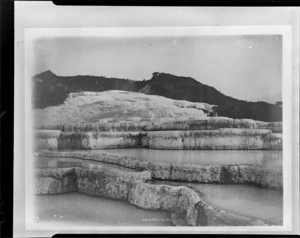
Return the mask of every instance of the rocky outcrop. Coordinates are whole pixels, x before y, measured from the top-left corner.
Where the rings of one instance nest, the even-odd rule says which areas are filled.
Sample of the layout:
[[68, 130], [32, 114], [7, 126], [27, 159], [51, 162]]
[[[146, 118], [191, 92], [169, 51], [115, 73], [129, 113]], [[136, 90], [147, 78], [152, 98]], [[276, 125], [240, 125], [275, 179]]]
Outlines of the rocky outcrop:
[[36, 131], [36, 150], [44, 149], [81, 150], [105, 149], [110, 148], [133, 148], [142, 147], [156, 149], [189, 150], [187, 149], [206, 150], [251, 150], [274, 149], [282, 149], [282, 135], [273, 133], [269, 130], [263, 129], [236, 129], [233, 128], [229, 129], [190, 131], [160, 131], [138, 132], [77, 132], [41, 131]]
[[118, 132], [110, 133], [102, 132], [104, 133], [81, 132], [77, 133], [63, 132], [56, 130], [52, 131], [46, 130], [36, 131], [35, 138], [35, 150], [47, 149], [54, 150], [89, 150], [98, 149], [119, 148], [123, 148], [140, 147], [140, 134], [137, 132]]
[[82, 132], [80, 133], [61, 133], [58, 139], [58, 149], [68, 149], [79, 150], [91, 149], [124, 148], [139, 147], [140, 137], [139, 133], [135, 132], [123, 132], [107, 133], [103, 132], [103, 133]]
[[193, 131], [163, 131], [149, 132], [142, 134], [142, 146], [147, 148], [160, 149], [170, 149], [174, 150], [179, 149], [179, 150], [184, 149], [213, 150], [249, 150], [256, 149], [254, 150], [269, 149], [282, 149], [282, 142], [281, 135], [274, 135], [270, 130], [260, 129], [261, 130], [253, 129], [226, 129]]
[[35, 178], [35, 193], [38, 194], [52, 194], [61, 193], [72, 192], [77, 191], [77, 180], [76, 176], [74, 172], [74, 168], [62, 168], [58, 169], [36, 169], [34, 174]]
[[105, 122], [83, 123], [50, 124], [46, 124], [37, 126], [36, 129], [45, 130], [60, 130], [66, 132], [89, 132], [93, 131], [100, 132], [107, 132], [130, 131], [168, 131], [191, 130], [215, 130], [223, 128], [230, 128], [253, 129], [268, 129], [275, 133], [282, 133], [282, 122], [266, 122], [258, 121], [247, 119], [235, 119], [220, 117], [214, 117], [203, 119], [193, 119], [189, 118], [183, 119], [177, 118], [157, 118], [154, 120], [146, 119], [134, 121], [124, 121], [120, 120], [117, 122]]
[[233, 213], [216, 209], [211, 206], [201, 198], [197, 192], [190, 188], [183, 186], [175, 187], [167, 185], [154, 185], [144, 182], [150, 179], [150, 172], [126, 172], [115, 170], [109, 170], [105, 169], [99, 170], [91, 170], [80, 168], [73, 168], [63, 169], [58, 168], [54, 169], [39, 169], [35, 171], [35, 194], [48, 194], [68, 192], [72, 192], [76, 191], [98, 196], [115, 199], [125, 200], [134, 205], [144, 209], [159, 209], [169, 211], [173, 213], [174, 223], [178, 224], [180, 220], [184, 220], [184, 224], [195, 226], [216, 226], [229, 225], [233, 226], [246, 225], [268, 225], [267, 222], [257, 219], [250, 218]]
[[150, 171], [153, 179], [176, 181], [193, 182], [210, 183], [233, 184], [252, 184], [264, 187], [282, 189], [283, 185], [282, 168], [270, 168], [254, 165], [201, 165], [183, 164], [155, 163], [135, 160], [127, 157], [122, 157], [114, 155], [100, 154], [95, 154], [80, 152], [68, 152], [46, 151], [41, 151], [37, 154], [42, 157], [61, 157], [68, 158], [68, 157], [101, 162], [103, 163], [114, 164], [141, 171]]
[[128, 194], [131, 188], [136, 181], [145, 181], [151, 179], [151, 175], [148, 171], [138, 172], [125, 172], [118, 170], [111, 169], [95, 170], [76, 168], [75, 170], [75, 174], [77, 178], [77, 188], [79, 192], [95, 195], [103, 197], [116, 199], [127, 200]]
[[128, 200], [130, 203], [145, 209], [159, 209], [173, 212], [172, 213], [172, 217], [175, 224], [186, 225], [184, 224], [195, 226], [222, 226], [226, 225], [233, 226], [245, 226], [253, 225], [262, 226], [268, 224], [264, 221], [243, 216], [238, 214], [226, 211], [217, 209], [209, 205], [197, 192], [190, 188], [183, 186], [174, 187], [167, 185], [153, 185], [141, 182], [136, 182], [129, 193]]
[[123, 199], [127, 198], [127, 193], [133, 182], [138, 180], [145, 181], [151, 179], [151, 175], [149, 171], [137, 172], [125, 172], [115, 169], [99, 168], [95, 170], [78, 167], [71, 168], [59, 168], [35, 169], [35, 176], [36, 181], [35, 192], [37, 194], [50, 194], [80, 191], [88, 194], [117, 199]]
[[59, 130], [38, 130], [34, 132], [34, 144], [35, 150], [44, 149], [57, 150], [58, 148], [58, 139], [61, 133], [61, 131]]

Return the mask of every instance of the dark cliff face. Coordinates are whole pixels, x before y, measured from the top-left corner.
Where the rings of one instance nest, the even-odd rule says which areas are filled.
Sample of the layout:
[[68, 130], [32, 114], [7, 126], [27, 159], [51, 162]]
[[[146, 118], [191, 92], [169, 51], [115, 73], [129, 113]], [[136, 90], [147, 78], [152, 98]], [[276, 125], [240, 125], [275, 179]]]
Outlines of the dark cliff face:
[[34, 99], [33, 104], [34, 108], [43, 108], [58, 105], [63, 103], [69, 93], [73, 92], [88, 91], [94, 91], [119, 90], [139, 92], [148, 94], [164, 96], [172, 99], [183, 100], [194, 102], [203, 102], [219, 106], [217, 112], [219, 116], [223, 116], [233, 118], [244, 118], [265, 121], [282, 121], [282, 108], [265, 102], [249, 102], [236, 99], [225, 95], [214, 88], [201, 83], [190, 77], [176, 76], [169, 74], [155, 72], [150, 80], [139, 81], [135, 81], [127, 79], [113, 78], [108, 78], [101, 76], [70, 76], [64, 77], [56, 75], [50, 71], [46, 71], [32, 77], [33, 85]]

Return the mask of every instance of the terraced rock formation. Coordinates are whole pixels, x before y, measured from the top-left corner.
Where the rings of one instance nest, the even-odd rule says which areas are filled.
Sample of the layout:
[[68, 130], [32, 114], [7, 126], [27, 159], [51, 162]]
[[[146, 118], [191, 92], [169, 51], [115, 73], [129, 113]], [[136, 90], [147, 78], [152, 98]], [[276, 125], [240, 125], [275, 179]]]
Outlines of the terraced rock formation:
[[184, 149], [211, 150], [226, 150], [230, 149], [237, 150], [252, 150], [275, 149], [282, 149], [282, 134], [272, 133], [271, 130], [263, 129], [236, 129], [232, 128], [228, 129], [213, 130], [171, 131], [128, 132], [63, 132], [56, 130], [41, 130], [35, 132], [36, 150], [44, 149], [81, 150], [86, 150], [116, 148], [136, 148], [140, 147], [156, 149], [165, 149], [180, 150]]
[[[216, 106], [205, 103], [184, 101], [140, 93], [112, 90], [103, 92], [82, 92], [70, 93], [66, 91], [61, 94], [61, 99], [54, 98], [54, 104], [49, 105], [45, 102], [34, 111], [35, 121], [34, 144], [38, 157], [65, 158], [73, 158], [80, 160], [102, 162], [101, 166], [77, 166], [73, 164], [68, 168], [42, 168], [35, 170], [35, 188], [36, 194], [52, 194], [70, 192], [80, 192], [108, 198], [124, 200], [143, 209], [160, 209], [172, 212], [173, 223], [177, 225], [208, 226], [227, 226], [268, 225], [267, 222], [214, 208], [197, 190], [183, 186], [176, 186], [150, 184], [151, 179], [188, 182], [231, 184], [252, 184], [263, 187], [282, 189], [282, 169], [245, 164], [219, 165], [195, 165], [187, 164], [155, 163], [135, 160], [128, 157], [93, 153], [97, 149], [132, 148], [144, 148], [174, 150], [282, 150], [282, 122], [266, 122], [244, 119], [234, 119], [223, 117], [216, 117]], [[236, 108], [231, 105], [225, 106], [228, 110], [234, 112]], [[90, 150], [88, 154], [77, 150]], [[41, 97], [44, 92], [37, 90]], [[65, 153], [61, 150], [73, 150]], [[123, 170], [114, 168], [122, 166]], [[41, 85], [39, 80], [36, 85]], [[274, 120], [268, 117], [268, 121]]]
[[212, 118], [202, 119], [162, 118], [157, 118], [154, 120], [149, 119], [145, 119], [134, 121], [127, 120], [123, 121], [121, 120], [117, 122], [111, 122], [81, 123], [51, 124], [47, 124], [36, 126], [36, 130], [60, 130], [66, 132], [116, 132], [133, 131], [166, 131], [189, 130], [215, 130], [223, 128], [230, 128], [253, 129], [268, 129], [275, 133], [282, 133], [282, 122], [266, 122], [256, 121], [248, 119], [236, 119], [217, 117], [210, 117]]
[[144, 161], [140, 161], [126, 157], [106, 154], [94, 154], [82, 152], [72, 152], [50, 151], [44, 150], [38, 152], [37, 155], [41, 157], [50, 157], [54, 159], [58, 157], [63, 158], [77, 158], [82, 160], [95, 161], [110, 164], [118, 165], [140, 171], [149, 171], [152, 179], [188, 182], [214, 183], [227, 184], [252, 184], [264, 187], [282, 189], [283, 185], [282, 168], [270, 168], [254, 165], [201, 165], [183, 164], [183, 165], [167, 163], [156, 163]]
[[247, 119], [235, 119], [220, 117], [211, 117], [216, 107], [205, 103], [198, 103], [171, 99], [160, 96], [150, 95], [139, 93], [114, 90], [101, 92], [86, 92], [70, 93], [62, 105], [35, 110], [35, 129], [40, 130], [36, 134], [37, 149], [94, 149], [117, 148], [130, 148], [141, 147], [157, 149], [195, 149], [199, 150], [206, 149], [217, 150], [221, 149], [226, 150], [231, 149], [244, 150], [253, 149], [257, 150], [268, 149], [282, 149], [282, 122], [264, 122]]
[[70, 192], [81, 192], [89, 194], [108, 198], [124, 200], [134, 205], [144, 209], [159, 209], [172, 212], [172, 216], [174, 224], [197, 226], [222, 226], [226, 225], [235, 226], [260, 226], [271, 225], [264, 221], [239, 215], [235, 213], [217, 209], [208, 204], [197, 192], [190, 188], [183, 186], [174, 187], [167, 185], [153, 185], [146, 182], [151, 179], [151, 175], [149, 171], [137, 172], [127, 172], [111, 169], [92, 170], [76, 167], [72, 168], [40, 169], [35, 169], [35, 194], [52, 194]]

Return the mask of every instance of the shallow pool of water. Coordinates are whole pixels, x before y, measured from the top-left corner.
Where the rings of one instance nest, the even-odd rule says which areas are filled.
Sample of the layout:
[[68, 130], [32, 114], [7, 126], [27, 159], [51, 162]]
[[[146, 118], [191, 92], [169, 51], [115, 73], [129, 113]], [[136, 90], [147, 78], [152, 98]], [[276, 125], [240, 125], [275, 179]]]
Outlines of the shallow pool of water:
[[99, 153], [112, 154], [122, 156], [127, 156], [138, 160], [152, 162], [168, 163], [183, 164], [199, 164], [203, 165], [220, 164], [250, 164], [263, 166], [268, 167], [282, 167], [282, 160], [283, 156], [282, 151], [272, 150], [203, 150], [160, 150], [140, 148], [136, 148], [132, 149], [128, 148], [129, 149], [109, 149], [101, 150], [85, 151], [91, 153]]
[[282, 191], [274, 189], [264, 188], [259, 187], [251, 185], [229, 184], [211, 184], [191, 183], [167, 181], [153, 181], [154, 184], [167, 184], [175, 186], [184, 186], [189, 185], [203, 193], [207, 202], [215, 207], [222, 209], [227, 210], [248, 216], [266, 220], [271, 223], [275, 225], [282, 225], [283, 217], [283, 195]]
[[79, 158], [74, 158], [54, 157], [48, 157], [36, 156], [35, 163], [35, 167], [38, 168], [60, 168], [79, 167], [87, 169], [98, 170], [99, 170], [103, 168], [116, 169], [129, 172], [137, 171], [137, 170], [117, 165], [99, 162], [95, 161], [78, 159]]
[[124, 201], [113, 200], [79, 193], [69, 193], [67, 194], [45, 195], [35, 195], [34, 199], [35, 209], [35, 214], [36, 222], [43, 223], [67, 225], [74, 226], [74, 225], [83, 226], [172, 226], [169, 212], [163, 211], [143, 210]]

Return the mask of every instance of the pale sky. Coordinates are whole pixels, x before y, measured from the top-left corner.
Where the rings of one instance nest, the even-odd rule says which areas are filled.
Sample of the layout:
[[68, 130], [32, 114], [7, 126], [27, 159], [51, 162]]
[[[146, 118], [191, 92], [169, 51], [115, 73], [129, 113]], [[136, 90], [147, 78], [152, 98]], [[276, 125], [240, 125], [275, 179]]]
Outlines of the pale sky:
[[85, 75], [90, 75], [123, 78], [137, 80], [150, 79], [153, 72], [163, 72], [181, 76], [192, 77], [200, 82], [214, 87], [225, 94], [240, 99], [250, 99], [270, 97], [281, 97], [282, 69], [282, 37], [278, 35], [255, 35], [226, 36], [168, 37], [150, 37], [114, 38], [110, 37], [92, 38], [85, 37], [77, 38], [43, 38], [35, 41], [36, 52], [35, 72], [38, 73], [49, 70], [60, 76]]

